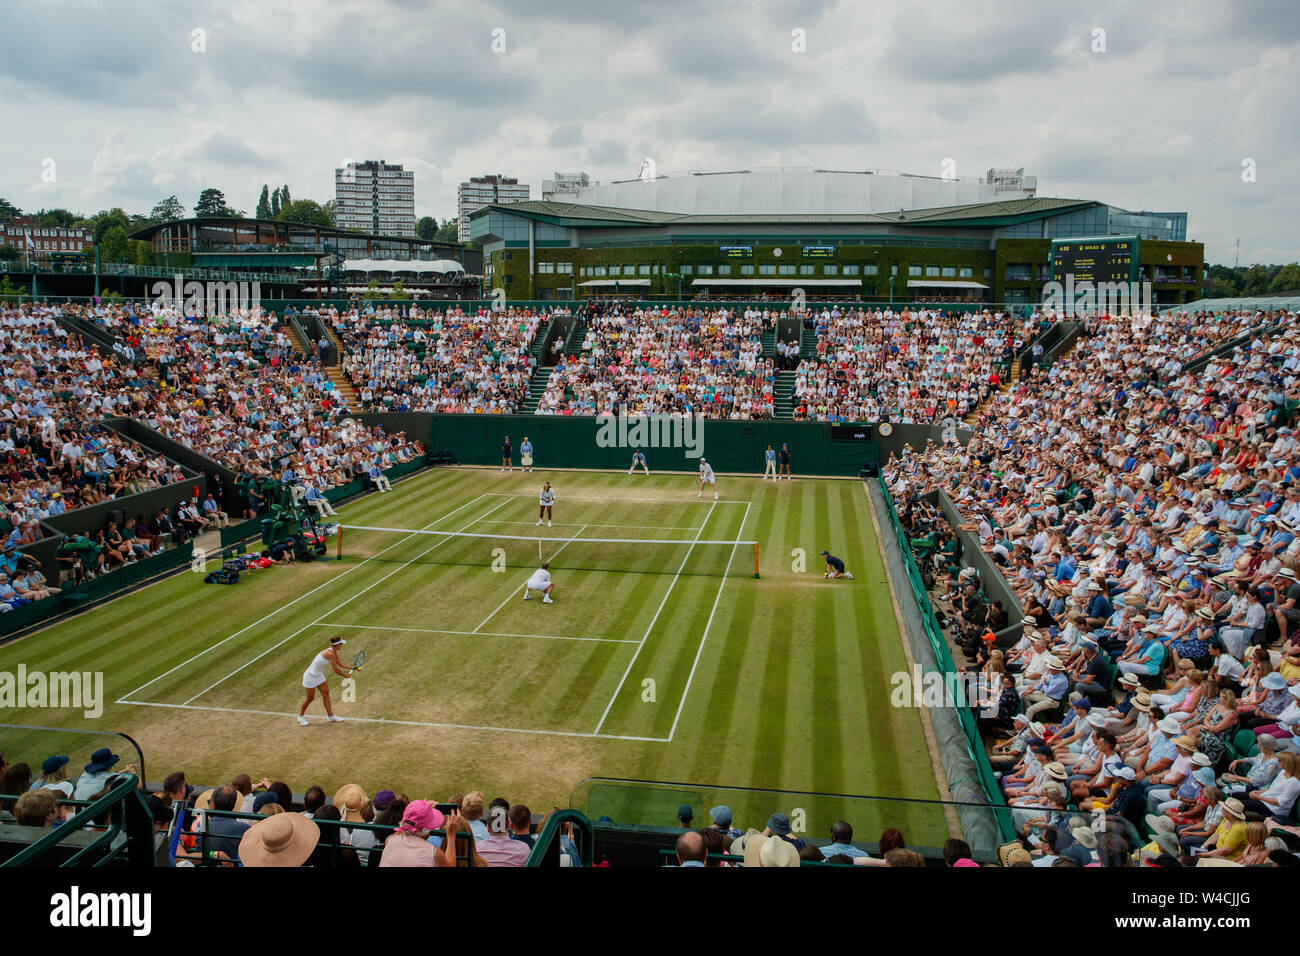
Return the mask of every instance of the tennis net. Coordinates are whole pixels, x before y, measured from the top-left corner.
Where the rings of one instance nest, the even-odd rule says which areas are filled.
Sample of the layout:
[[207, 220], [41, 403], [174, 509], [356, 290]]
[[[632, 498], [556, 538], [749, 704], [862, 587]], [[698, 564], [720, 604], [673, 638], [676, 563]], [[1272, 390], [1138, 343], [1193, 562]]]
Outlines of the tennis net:
[[432, 565], [497, 567], [512, 569], [535, 567], [546, 561], [552, 570], [577, 570], [715, 576], [739, 575], [759, 577], [759, 543], [753, 540], [684, 538], [673, 539], [566, 536], [520, 536], [464, 532], [421, 530], [355, 525], [338, 525], [337, 555], [353, 554], [374, 561]]

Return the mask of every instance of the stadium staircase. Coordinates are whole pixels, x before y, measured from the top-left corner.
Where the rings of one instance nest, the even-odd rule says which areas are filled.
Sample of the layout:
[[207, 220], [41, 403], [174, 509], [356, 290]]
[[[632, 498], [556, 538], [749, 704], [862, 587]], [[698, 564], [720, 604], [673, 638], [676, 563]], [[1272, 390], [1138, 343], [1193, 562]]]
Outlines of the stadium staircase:
[[536, 410], [545, 391], [553, 370], [553, 366], [544, 367], [539, 365], [534, 371], [530, 381], [529, 395], [519, 413], [524, 414], [533, 414]]
[[800, 358], [804, 360], [813, 360], [817, 357], [816, 347], [818, 342], [816, 331], [811, 329], [801, 329], [800, 350]]
[[996, 397], [1008, 391], [1013, 383], [1019, 381], [1020, 371], [1020, 362], [1018, 357], [1013, 360], [1010, 373], [995, 392], [991, 393], [988, 398], [981, 403], [963, 419], [965, 425], [974, 426]]
[[326, 373], [338, 392], [342, 395], [349, 409], [355, 412], [361, 410], [361, 405], [358, 394], [344, 373], [341, 363], [345, 353], [344, 345], [331, 327], [326, 323], [322, 323], [327, 334], [334, 346], [338, 364], [324, 368]]
[[541, 320], [535, 333], [535, 337], [531, 349], [531, 354], [537, 366], [539, 366], [545, 361], [544, 350], [544, 346], [546, 342], [548, 333], [552, 324], [550, 318], [546, 318]]
[[564, 351], [566, 355], [571, 354], [579, 350], [584, 340], [587, 324], [584, 317], [578, 317], [570, 328], [569, 333], [564, 344]]
[[761, 340], [761, 357], [766, 359], [775, 357], [776, 332], [774, 326], [762, 331]]
[[774, 409], [773, 413], [776, 420], [793, 420], [793, 406], [792, 391], [796, 376], [796, 371], [777, 371], [774, 388]]

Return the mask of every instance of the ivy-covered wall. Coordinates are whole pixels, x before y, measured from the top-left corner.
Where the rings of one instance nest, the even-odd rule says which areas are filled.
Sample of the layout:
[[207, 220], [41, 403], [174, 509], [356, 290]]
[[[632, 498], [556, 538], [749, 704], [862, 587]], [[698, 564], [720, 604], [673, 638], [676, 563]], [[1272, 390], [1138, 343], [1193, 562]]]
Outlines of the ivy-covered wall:
[[[909, 266], [955, 267], [972, 269], [971, 279], [990, 286], [989, 302], [1005, 302], [1009, 291], [1036, 300], [1041, 289], [1040, 276], [1048, 273], [1049, 239], [999, 238], [994, 250], [892, 245], [839, 245], [834, 259], [803, 258], [800, 249], [807, 241], [749, 243], [739, 239], [714, 244], [662, 245], [610, 248], [536, 247], [534, 253], [535, 262], [572, 263], [573, 274], [550, 273], [529, 275], [527, 247], [512, 247], [490, 253], [492, 272], [487, 287], [505, 289], [507, 299], [570, 298], [573, 291], [591, 279], [650, 279], [650, 286], [628, 288], [650, 296], [677, 295], [679, 281], [665, 277], [689, 265], [693, 273], [681, 276], [681, 292], [689, 294], [700, 265], [714, 265], [714, 278], [760, 278], [759, 265], [795, 266], [795, 275], [772, 275], [777, 279], [800, 279], [799, 266], [813, 265], [815, 274], [804, 278], [858, 278], [863, 297], [889, 301], [889, 278], [894, 268], [894, 302], [912, 299], [907, 280], [928, 277], [909, 275]], [[1140, 265], [1150, 270], [1157, 266], [1192, 268], [1197, 283], [1173, 282], [1154, 285], [1164, 300], [1187, 302], [1200, 297], [1203, 244], [1142, 239], [1139, 254]], [[585, 266], [628, 266], [659, 266], [650, 276], [581, 275]], [[719, 251], [721, 245], [753, 245], [752, 259], [723, 259]], [[843, 276], [844, 265], [877, 266], [877, 275]], [[1029, 279], [1007, 279], [1008, 265], [1029, 265]], [[821, 267], [825, 263], [841, 267], [839, 276], [826, 276]], [[718, 265], [731, 265], [731, 273], [718, 277]], [[754, 265], [754, 275], [741, 275], [741, 265]], [[846, 285], [839, 294], [854, 291]]]

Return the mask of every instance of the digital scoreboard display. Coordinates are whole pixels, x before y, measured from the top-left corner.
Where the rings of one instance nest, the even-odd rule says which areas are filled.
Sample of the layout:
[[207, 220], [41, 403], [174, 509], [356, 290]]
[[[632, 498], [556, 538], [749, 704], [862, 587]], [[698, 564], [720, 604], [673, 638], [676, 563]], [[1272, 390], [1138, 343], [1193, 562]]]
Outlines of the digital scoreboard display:
[[753, 258], [753, 246], [732, 246], [723, 246], [719, 247], [719, 257], [725, 259]]
[[1129, 283], [1134, 276], [1137, 247], [1136, 240], [1131, 238], [1112, 239], [1062, 240], [1053, 242], [1051, 249], [1051, 272], [1053, 281], [1064, 284], [1071, 275], [1075, 283]]
[[837, 247], [832, 245], [806, 245], [802, 247], [802, 254], [804, 258], [834, 258], [837, 253]]

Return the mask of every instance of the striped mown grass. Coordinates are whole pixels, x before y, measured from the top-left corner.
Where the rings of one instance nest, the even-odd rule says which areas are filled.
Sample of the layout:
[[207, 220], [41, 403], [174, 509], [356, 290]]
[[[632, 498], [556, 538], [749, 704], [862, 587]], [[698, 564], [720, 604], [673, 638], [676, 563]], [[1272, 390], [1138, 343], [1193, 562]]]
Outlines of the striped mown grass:
[[[0, 649], [0, 669], [103, 671], [106, 702], [99, 720], [68, 710], [0, 711], [0, 721], [128, 732], [142, 744], [151, 779], [180, 768], [196, 783], [226, 782], [240, 771], [331, 791], [346, 782], [439, 798], [476, 788], [542, 809], [567, 804], [572, 790], [588, 776], [936, 800], [938, 793], [917, 710], [890, 706], [890, 676], [907, 668], [864, 489], [857, 481], [720, 479], [721, 501], [698, 497], [691, 476], [514, 472], [449, 468], [429, 471], [342, 508], [344, 558], [260, 571], [234, 586], [204, 585], [200, 574], [183, 573]], [[894, 824], [914, 843], [940, 843], [946, 835], [942, 815], [934, 805], [801, 799], [809, 833], [822, 836], [834, 819], [847, 814], [867, 840]], [[306, 729], [296, 724], [303, 671], [334, 633], [368, 654], [351, 696], [333, 675], [330, 688], [343, 723], [326, 725], [318, 698]], [[671, 824], [676, 795], [603, 786], [589, 808], [611, 807], [631, 822]], [[743, 827], [797, 799], [792, 796], [687, 788], [703, 801], [724, 793]], [[538, 542], [505, 541], [504, 536], [542, 537], [541, 556], [554, 559], [555, 604], [522, 600], [521, 586], [536, 565]], [[61, 748], [53, 733], [4, 731], [3, 753], [34, 764]], [[556, 488], [555, 527], [536, 528], [537, 490], [548, 476]], [[843, 557], [856, 580], [824, 581], [821, 548]], [[754, 580], [752, 550], [736, 541], [759, 541], [763, 576]], [[592, 545], [591, 538], [645, 539], [643, 544]], [[503, 536], [461, 539], [417, 530]], [[794, 570], [795, 549], [803, 549], [805, 570]], [[726, 544], [661, 544], [664, 539]]]

